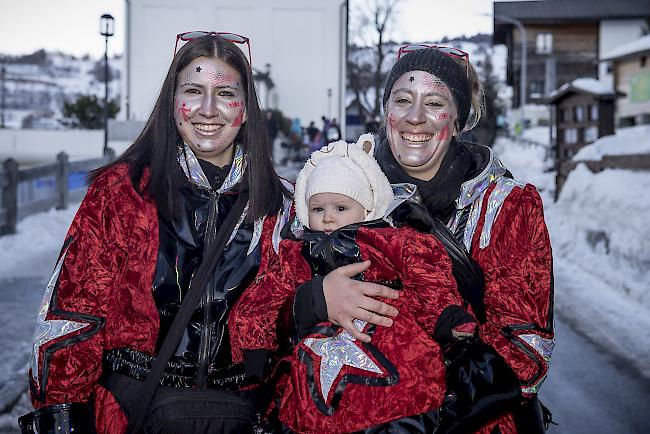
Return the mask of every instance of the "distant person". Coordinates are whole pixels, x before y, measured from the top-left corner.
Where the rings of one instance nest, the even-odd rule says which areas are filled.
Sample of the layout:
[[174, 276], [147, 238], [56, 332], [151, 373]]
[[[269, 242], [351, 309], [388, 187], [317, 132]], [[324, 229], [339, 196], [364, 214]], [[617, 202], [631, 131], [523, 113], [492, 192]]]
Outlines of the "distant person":
[[275, 140], [278, 134], [278, 126], [274, 114], [272, 110], [267, 110], [265, 113], [265, 124], [269, 141], [269, 145], [272, 147]]
[[318, 130], [315, 124], [312, 120], [307, 128], [307, 134], [309, 138], [309, 141], [312, 142], [315, 140], [317, 133], [318, 135]]
[[260, 262], [260, 247], [282, 228], [286, 206], [285, 188], [274, 172], [250, 66], [242, 51], [232, 42], [245, 43], [248, 39], [232, 34], [192, 32], [176, 36], [187, 43], [175, 54], [151, 115], [141, 134], [118, 160], [97, 170], [70, 228], [39, 312], [29, 375], [32, 402], [36, 410], [19, 419], [24, 433], [116, 433], [131, 432], [162, 433], [253, 433], [259, 403], [247, 386], [243, 364], [232, 361], [226, 326], [229, 309], [255, 275]]
[[326, 137], [327, 143], [331, 143], [336, 141], [341, 140], [341, 131], [339, 126], [337, 123], [336, 118], [333, 118], [330, 123], [327, 130]]
[[278, 335], [280, 312], [299, 284], [338, 269], [342, 274], [348, 265], [366, 261], [372, 263], [357, 279], [368, 282], [390, 282], [400, 290], [400, 298], [391, 301], [399, 313], [391, 327], [368, 327], [364, 316], [355, 320], [355, 327], [372, 335], [372, 341], [355, 342], [352, 336], [331, 322], [297, 324], [299, 339], [290, 361], [292, 374], [279, 387], [279, 419], [293, 431], [318, 433], [349, 432], [370, 428], [375, 432], [401, 432], [402, 418], [432, 411], [436, 414], [445, 394], [445, 368], [439, 344], [473, 336], [477, 326], [474, 317], [466, 311], [452, 275], [452, 265], [441, 242], [435, 237], [405, 226], [400, 228], [391, 227], [389, 213], [409, 199], [395, 197], [390, 184], [372, 156], [375, 145], [371, 134], [363, 134], [355, 145], [337, 141], [313, 153], [298, 175], [295, 191], [296, 215], [305, 229], [301, 239], [281, 240], [278, 261], [260, 270], [255, 282], [240, 297], [229, 318], [233, 355], [243, 360], [246, 354], [275, 351], [279, 345]]
[[314, 121], [311, 121], [307, 129], [307, 134], [309, 139], [309, 143], [310, 153], [318, 149], [322, 146], [321, 140], [322, 136], [321, 132], [315, 125]]
[[327, 137], [327, 135], [331, 122], [329, 118], [325, 116], [323, 116], [322, 115], [321, 120], [323, 124], [322, 130], [322, 137], [326, 139]]
[[373, 133], [377, 133], [379, 129], [380, 125], [380, 120], [378, 116], [374, 118], [373, 118], [365, 124], [365, 130]]
[[[547, 374], [554, 344], [552, 254], [540, 196], [534, 186], [516, 181], [489, 147], [465, 143], [457, 138], [460, 133], [477, 125], [483, 110], [481, 84], [467, 53], [454, 47], [403, 46], [386, 80], [383, 102], [386, 118], [379, 134], [386, 139], [378, 146], [376, 158], [390, 182], [397, 186], [409, 183], [416, 186], [429, 217], [446, 226], [459, 245], [446, 244], [454, 263], [454, 273], [461, 291], [480, 323], [480, 337], [486, 347], [478, 361], [470, 357], [463, 375], [448, 379], [449, 397], [440, 409], [440, 421], [429, 426], [461, 433], [536, 433], [544, 431], [550, 416], [537, 399], [537, 393]], [[354, 327], [353, 320], [361, 318], [377, 326], [386, 326], [390, 305], [377, 296], [377, 286], [352, 279], [334, 270], [321, 279], [313, 279], [297, 288], [295, 300], [310, 306], [324, 306], [318, 309], [294, 310], [297, 316], [316, 316], [316, 321], [328, 321], [341, 326], [355, 338], [362, 340], [369, 336]], [[457, 259], [468, 255], [475, 266], [459, 274]], [[454, 365], [453, 354], [447, 354], [451, 369]], [[425, 217], [405, 214], [402, 218]]]

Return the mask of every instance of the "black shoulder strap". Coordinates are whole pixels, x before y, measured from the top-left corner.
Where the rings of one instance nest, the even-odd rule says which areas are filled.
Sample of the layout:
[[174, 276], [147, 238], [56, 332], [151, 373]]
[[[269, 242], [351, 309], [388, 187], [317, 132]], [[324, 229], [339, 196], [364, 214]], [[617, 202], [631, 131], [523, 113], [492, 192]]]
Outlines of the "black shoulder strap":
[[166, 366], [176, 349], [186, 327], [215, 269], [221, 258], [229, 238], [244, 210], [248, 200], [248, 191], [244, 190], [240, 194], [227, 216], [214, 241], [206, 250], [202, 262], [193, 278], [188, 292], [177, 313], [143, 386], [139, 404], [134, 413], [129, 419], [128, 433], [140, 433], [148, 410]]
[[464, 300], [470, 304], [478, 321], [482, 323], [486, 322], [486, 317], [484, 299], [484, 290], [485, 284], [484, 275], [479, 265], [471, 256], [464, 246], [454, 235], [446, 225], [439, 220], [434, 218], [434, 225], [431, 232], [434, 235], [441, 241], [452, 261], [452, 272], [457, 282], [459, 291]]

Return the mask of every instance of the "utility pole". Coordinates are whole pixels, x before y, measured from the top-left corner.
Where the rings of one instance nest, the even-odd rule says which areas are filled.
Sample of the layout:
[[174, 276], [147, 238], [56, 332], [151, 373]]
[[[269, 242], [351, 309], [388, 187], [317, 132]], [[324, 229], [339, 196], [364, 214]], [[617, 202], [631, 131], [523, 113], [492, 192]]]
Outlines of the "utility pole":
[[0, 67], [0, 129], [5, 129], [5, 111], [6, 107], [5, 94], [6, 67], [3, 61]]

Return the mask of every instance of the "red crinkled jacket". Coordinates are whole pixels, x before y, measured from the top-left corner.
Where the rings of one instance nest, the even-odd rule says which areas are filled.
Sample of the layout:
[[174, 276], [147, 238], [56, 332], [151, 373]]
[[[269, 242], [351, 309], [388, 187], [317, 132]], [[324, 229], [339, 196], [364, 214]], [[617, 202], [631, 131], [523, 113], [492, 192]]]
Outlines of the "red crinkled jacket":
[[[506, 361], [520, 380], [524, 397], [536, 394], [548, 372], [549, 362], [554, 343], [553, 314], [552, 258], [550, 240], [544, 220], [542, 199], [532, 184], [521, 184], [511, 179], [500, 177], [491, 182], [479, 197], [467, 204], [472, 210], [465, 234], [471, 246], [470, 253], [483, 270], [485, 277], [485, 299], [487, 322], [479, 327], [482, 340], [494, 347]], [[485, 425], [478, 433], [489, 434], [498, 426], [502, 434], [517, 433], [512, 415], [507, 414]], [[472, 225], [472, 212], [476, 217]]]
[[[66, 240], [40, 309], [37, 321], [37, 336], [30, 374], [32, 403], [36, 409], [56, 404], [93, 402], [96, 429], [98, 433], [124, 433], [127, 423], [126, 417], [112, 394], [97, 383], [102, 374], [102, 359], [104, 351], [126, 347], [153, 354], [159, 329], [159, 318], [152, 294], [152, 283], [155, 272], [159, 241], [157, 208], [153, 200], [139, 194], [133, 189], [126, 165], [119, 165], [109, 169], [91, 184], [66, 236]], [[275, 222], [275, 217], [269, 217], [265, 219], [262, 241], [268, 244]]]
[[[440, 407], [445, 390], [444, 365], [440, 347], [432, 338], [436, 320], [445, 307], [463, 304], [451, 271], [451, 262], [443, 247], [435, 237], [407, 228], [371, 228], [360, 227], [356, 236], [362, 260], [372, 260], [372, 265], [364, 274], [364, 280], [377, 282], [400, 280], [404, 290], [399, 299], [387, 301], [399, 310], [392, 327], [373, 327], [371, 345], [356, 341], [329, 322], [320, 324], [313, 333], [300, 341], [293, 353], [291, 378], [282, 391], [280, 420], [296, 431], [318, 433], [354, 431], [411, 415], [419, 414]], [[269, 255], [264, 255], [256, 281], [242, 295], [230, 314], [229, 323], [234, 361], [243, 360], [242, 351], [260, 349], [276, 350], [277, 346], [276, 328], [281, 307], [294, 293], [296, 287], [312, 277], [309, 266], [301, 254], [302, 242], [282, 240], [277, 261], [268, 261]], [[268, 243], [262, 245], [263, 253], [271, 248]], [[335, 341], [323, 339], [337, 336]]]

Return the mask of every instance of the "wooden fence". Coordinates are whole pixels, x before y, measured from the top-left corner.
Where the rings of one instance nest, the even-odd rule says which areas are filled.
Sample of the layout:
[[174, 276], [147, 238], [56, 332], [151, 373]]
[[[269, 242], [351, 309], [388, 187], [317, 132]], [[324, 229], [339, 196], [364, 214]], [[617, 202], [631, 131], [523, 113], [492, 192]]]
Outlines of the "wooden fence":
[[[87, 187], [83, 181], [88, 172], [114, 160], [115, 154], [109, 148], [109, 153], [101, 158], [70, 162], [67, 154], [63, 152], [58, 154], [56, 163], [42, 165], [25, 168], [19, 168], [18, 162], [11, 158], [4, 161], [0, 170], [0, 235], [15, 234], [17, 222], [25, 217], [36, 213], [46, 211], [54, 207], [58, 209], [65, 209], [70, 202], [78, 202], [84, 197]], [[40, 194], [34, 194], [34, 184], [39, 182], [49, 188], [37, 188]], [[82, 180], [74, 185], [70, 184], [71, 174]]]

